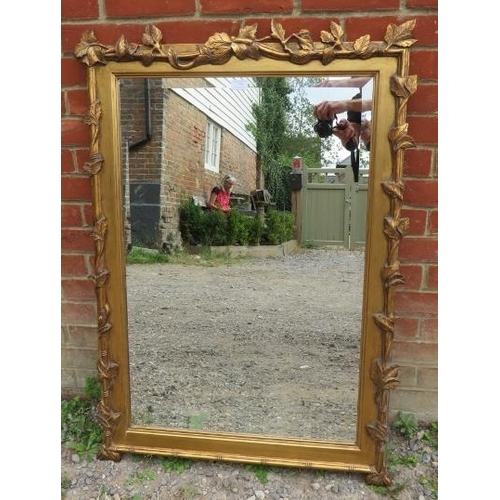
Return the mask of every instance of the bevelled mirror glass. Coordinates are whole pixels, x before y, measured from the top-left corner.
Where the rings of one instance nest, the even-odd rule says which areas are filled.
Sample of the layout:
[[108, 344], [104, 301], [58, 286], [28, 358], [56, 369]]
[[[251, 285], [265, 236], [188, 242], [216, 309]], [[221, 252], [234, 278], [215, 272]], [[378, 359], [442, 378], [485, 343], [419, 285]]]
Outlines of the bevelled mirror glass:
[[[278, 23], [271, 22], [271, 36], [256, 39], [256, 26], [243, 28], [237, 38], [218, 32], [203, 45], [161, 45], [162, 33], [153, 26], [146, 26], [141, 46], [121, 37], [113, 47], [99, 43], [95, 33], [85, 32], [74, 53], [88, 65], [90, 154], [86, 169], [92, 177], [99, 342], [98, 374], [103, 390], [98, 416], [106, 432], [100, 458], [117, 460], [126, 452], [366, 472], [369, 484], [390, 484], [385, 461], [389, 392], [397, 385], [399, 368], [390, 361], [393, 328], [393, 288], [403, 281], [396, 252], [409, 221], [401, 217], [403, 152], [414, 144], [406, 129], [406, 102], [416, 88], [416, 77], [407, 75], [413, 21], [399, 26], [389, 25], [384, 42], [371, 42], [368, 36], [345, 43], [341, 27], [332, 22], [317, 43], [305, 30], [287, 37]], [[258, 120], [255, 108], [265, 101], [266, 86], [288, 88], [287, 132], [279, 136], [288, 146], [286, 181], [299, 182], [286, 197], [275, 192], [274, 206], [294, 212], [296, 241], [292, 249], [281, 244], [281, 255], [229, 261], [215, 267], [173, 263], [137, 265], [127, 263], [127, 255], [137, 245], [170, 252], [177, 244], [180, 205], [188, 199], [206, 205], [211, 186], [225, 173], [235, 174], [234, 207], [249, 217], [258, 216], [254, 193], [263, 191], [265, 169], [259, 171]], [[349, 101], [348, 109], [328, 108], [330, 122], [321, 119], [324, 102]], [[357, 126], [353, 148], [344, 134], [345, 123]]]
[[[332, 239], [329, 247], [313, 250], [310, 240], [304, 248], [289, 250], [290, 255], [248, 263], [239, 261], [199, 269], [200, 256], [196, 253], [190, 264], [128, 265], [126, 282], [128, 313], [129, 360], [132, 424], [320, 439], [332, 439], [355, 442], [356, 432], [364, 269], [363, 247], [345, 249]], [[209, 187], [226, 170], [238, 171], [234, 193], [235, 209], [249, 217], [257, 216], [253, 206], [239, 207], [256, 187], [256, 138], [250, 133], [255, 124], [252, 109], [262, 102], [267, 89], [283, 88], [288, 107], [284, 139], [290, 147], [285, 167], [298, 158], [307, 169], [302, 195], [307, 205], [311, 194], [339, 199], [341, 215], [321, 205], [322, 199], [309, 216], [349, 224], [351, 219], [366, 218], [366, 188], [369, 176], [369, 150], [361, 146], [361, 178], [356, 185], [352, 174], [336, 166], [351, 162], [351, 154], [334, 134], [319, 139], [312, 107], [328, 100], [341, 102], [357, 97], [362, 89], [364, 102], [372, 101], [373, 78], [348, 76], [339, 78], [297, 77], [261, 77], [139, 78], [120, 79], [120, 127], [123, 149], [124, 217], [128, 252], [143, 248], [172, 250], [179, 218], [171, 203], [187, 193], [190, 180], [201, 186], [189, 190], [206, 200]], [[217, 169], [208, 164], [213, 129], [220, 129]], [[291, 208], [291, 201], [277, 197], [276, 210]], [[371, 120], [371, 107], [358, 119]], [[353, 189], [347, 192], [346, 176], [352, 180]], [[346, 203], [347, 197], [359, 197], [358, 203]], [[316, 235], [325, 246], [327, 236]], [[279, 132], [271, 128], [273, 140]]]

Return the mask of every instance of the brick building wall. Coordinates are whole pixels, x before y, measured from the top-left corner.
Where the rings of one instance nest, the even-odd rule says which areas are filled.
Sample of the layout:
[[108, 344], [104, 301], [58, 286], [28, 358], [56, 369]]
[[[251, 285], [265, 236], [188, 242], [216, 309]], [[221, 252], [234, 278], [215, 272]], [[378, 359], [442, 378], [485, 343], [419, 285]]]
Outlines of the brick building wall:
[[163, 131], [163, 103], [166, 98], [161, 79], [125, 79], [120, 81], [120, 121], [122, 141], [122, 161], [124, 172], [124, 206], [126, 239], [127, 245], [145, 246], [155, 248], [160, 247], [160, 193], [162, 173]]
[[164, 178], [162, 183], [163, 209], [162, 217], [166, 225], [167, 239], [176, 241], [179, 237], [178, 230], [178, 211], [180, 203], [193, 195], [208, 199], [213, 186], [219, 183], [225, 174], [231, 173], [237, 177], [237, 183], [233, 191], [248, 194], [256, 187], [256, 162], [255, 153], [226, 129], [222, 128], [220, 165], [219, 174], [205, 168], [205, 151], [206, 129], [208, 119], [206, 115], [181, 97], [171, 91], [166, 107], [166, 116], [176, 118], [165, 124], [165, 146], [163, 154], [164, 164], [163, 172]]
[[369, 33], [372, 40], [382, 40], [389, 23], [400, 24], [410, 19], [417, 20], [413, 34], [418, 41], [412, 48], [409, 74], [417, 74], [419, 78], [418, 90], [410, 99], [408, 109], [409, 130], [418, 147], [406, 151], [404, 167], [405, 195], [405, 215], [411, 218], [410, 231], [400, 246], [400, 259], [408, 282], [396, 292], [396, 334], [392, 359], [403, 368], [400, 387], [391, 393], [391, 411], [412, 411], [422, 417], [437, 417], [437, 376], [438, 354], [437, 323], [437, 237], [438, 221], [437, 198], [437, 81], [437, 0], [374, 0], [370, 2], [356, 0], [329, 2], [322, 0], [194, 0], [156, 1], [137, 3], [114, 0], [90, 0], [84, 3], [73, 0], [62, 0], [62, 91], [63, 97], [61, 150], [62, 160], [62, 386], [66, 390], [82, 388], [85, 377], [95, 375], [96, 345], [96, 301], [88, 275], [92, 273], [93, 242], [89, 237], [92, 222], [90, 180], [83, 170], [83, 164], [88, 161], [89, 131], [82, 119], [88, 108], [85, 67], [73, 57], [73, 50], [85, 30], [94, 29], [103, 43], [114, 44], [122, 33], [130, 40], [140, 40], [146, 23], [153, 23], [164, 33], [164, 43], [204, 43], [214, 33], [223, 31], [234, 37], [242, 26], [258, 23], [258, 32], [268, 34], [271, 18], [280, 23], [287, 33], [308, 29], [316, 40], [333, 20], [342, 26], [348, 41]]
[[[161, 249], [166, 245], [181, 246], [181, 240], [178, 225], [179, 204], [193, 195], [208, 199], [211, 189], [227, 173], [233, 173], [238, 180], [235, 192], [249, 194], [256, 186], [256, 154], [226, 129], [222, 129], [220, 172], [215, 173], [206, 169], [204, 164], [207, 118], [205, 114], [168, 87], [180, 86], [177, 79], [123, 79], [120, 85], [120, 106], [124, 172], [127, 186], [124, 185], [127, 244]], [[203, 86], [203, 79], [183, 79], [183, 85]]]

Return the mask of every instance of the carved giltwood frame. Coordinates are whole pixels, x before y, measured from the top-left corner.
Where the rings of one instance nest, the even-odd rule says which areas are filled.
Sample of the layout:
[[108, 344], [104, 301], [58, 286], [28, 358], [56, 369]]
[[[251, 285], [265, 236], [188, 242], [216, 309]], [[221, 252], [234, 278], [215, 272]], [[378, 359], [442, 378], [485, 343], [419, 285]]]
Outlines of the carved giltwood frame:
[[[409, 21], [399, 26], [389, 25], [383, 41], [373, 42], [368, 34], [352, 42], [345, 42], [342, 27], [331, 21], [329, 31], [321, 31], [321, 41], [315, 42], [306, 29], [287, 36], [280, 24], [271, 21], [271, 33], [263, 38], [256, 38], [257, 25], [243, 27], [237, 37], [217, 32], [203, 45], [162, 45], [162, 34], [156, 26], [146, 25], [141, 43], [130, 43], [122, 35], [113, 47], [100, 43], [93, 31], [85, 32], [75, 50], [75, 56], [88, 66], [88, 86], [90, 109], [84, 121], [90, 126], [90, 159], [84, 166], [91, 177], [94, 225], [91, 235], [95, 242], [95, 279], [98, 309], [98, 376], [103, 390], [98, 410], [99, 420], [105, 432], [99, 458], [119, 461], [123, 452], [181, 456], [206, 459], [363, 472], [369, 484], [390, 485], [386, 462], [389, 393], [398, 385], [399, 367], [391, 362], [394, 316], [394, 287], [405, 281], [399, 269], [398, 252], [399, 244], [409, 225], [408, 219], [401, 217], [403, 193], [402, 169], [404, 150], [415, 145], [408, 133], [406, 118], [406, 103], [417, 87], [417, 77], [408, 75], [409, 48], [417, 41], [411, 37], [415, 21]], [[200, 76], [247, 76], [286, 75], [366, 74], [374, 76], [374, 126], [371, 157], [370, 193], [368, 203], [366, 257], [357, 434], [356, 443], [348, 443], [200, 431], [131, 426], [128, 362], [127, 317], [121, 191], [121, 169], [117, 90], [119, 77], [141, 76], [184, 76], [186, 72]]]

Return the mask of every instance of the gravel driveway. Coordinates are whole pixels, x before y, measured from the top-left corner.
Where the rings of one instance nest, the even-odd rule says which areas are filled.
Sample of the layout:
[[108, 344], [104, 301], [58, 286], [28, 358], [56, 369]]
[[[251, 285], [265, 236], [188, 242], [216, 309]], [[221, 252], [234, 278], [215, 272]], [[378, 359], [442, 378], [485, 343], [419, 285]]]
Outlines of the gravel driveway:
[[215, 267], [170, 264], [132, 265], [127, 268], [127, 287], [128, 291], [132, 412], [135, 423], [210, 430], [354, 441], [356, 416], [364, 254], [331, 247], [327, 249], [310, 249], [283, 257], [238, 261]]

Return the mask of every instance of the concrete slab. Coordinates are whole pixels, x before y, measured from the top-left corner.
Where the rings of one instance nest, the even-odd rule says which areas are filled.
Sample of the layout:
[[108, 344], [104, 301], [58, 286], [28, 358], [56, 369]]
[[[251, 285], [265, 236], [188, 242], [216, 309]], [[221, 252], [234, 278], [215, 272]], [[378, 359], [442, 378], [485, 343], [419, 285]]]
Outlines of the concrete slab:
[[[286, 256], [299, 250], [300, 246], [296, 240], [291, 240], [278, 245], [239, 246], [211, 246], [210, 249], [213, 254], [228, 254], [232, 256], [244, 256], [262, 258]], [[203, 247], [199, 247], [190, 247], [189, 252], [193, 253], [203, 252]]]

